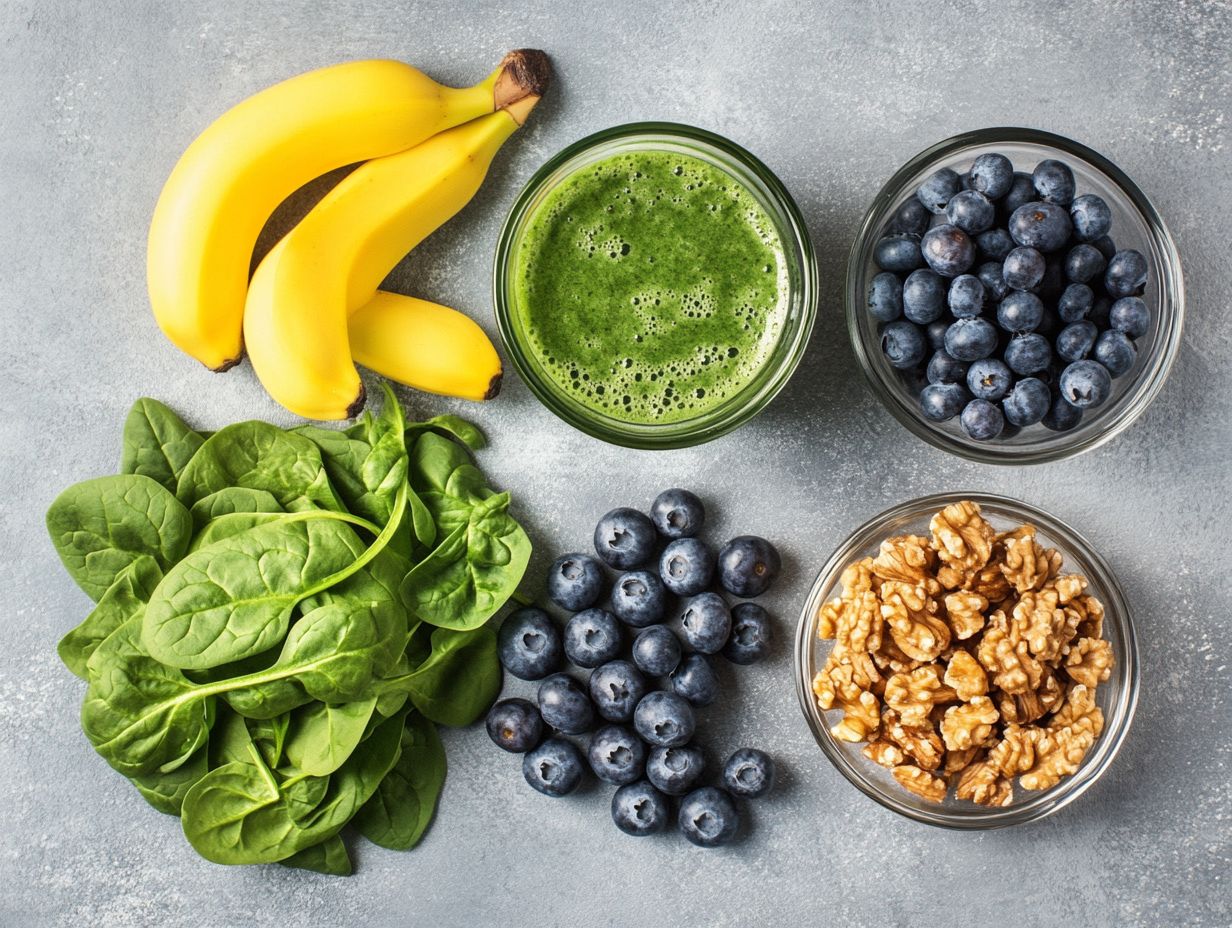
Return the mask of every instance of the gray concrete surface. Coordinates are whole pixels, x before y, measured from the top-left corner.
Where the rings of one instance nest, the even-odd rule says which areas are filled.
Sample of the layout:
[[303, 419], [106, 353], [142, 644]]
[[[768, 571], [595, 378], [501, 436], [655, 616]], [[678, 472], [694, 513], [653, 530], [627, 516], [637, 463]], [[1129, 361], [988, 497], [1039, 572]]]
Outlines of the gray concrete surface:
[[[0, 926], [198, 926], [760, 925], [1227, 925], [1232, 922], [1229, 703], [1232, 398], [1229, 244], [1232, 239], [1232, 8], [1226, 2], [978, 3], [617, 3], [297, 2], [5, 2], [0, 7], [0, 313], [0, 538], [0, 772]], [[155, 813], [93, 753], [76, 724], [82, 685], [58, 664], [53, 645], [87, 611], [87, 601], [62, 571], [41, 527], [46, 504], [69, 482], [114, 470], [121, 419], [135, 396], [159, 396], [206, 429], [249, 416], [291, 421], [264, 396], [248, 367], [213, 377], [162, 340], [147, 309], [143, 268], [145, 230], [159, 187], [181, 150], [210, 119], [244, 96], [299, 70], [360, 56], [402, 57], [453, 83], [472, 83], [512, 46], [539, 46], [553, 53], [560, 81], [529, 127], [503, 152], [478, 200], [395, 273], [397, 287], [472, 310], [494, 334], [488, 293], [491, 255], [503, 211], [534, 168], [569, 141], [618, 122], [654, 117], [695, 123], [745, 143], [777, 171], [807, 214], [823, 270], [820, 319], [806, 360], [782, 397], [752, 425], [705, 448], [645, 454], [605, 446], [572, 431], [541, 408], [514, 376], [498, 401], [482, 408], [406, 394], [413, 413], [468, 412], [491, 433], [483, 467], [514, 494], [544, 567], [555, 552], [585, 545], [595, 518], [613, 504], [644, 504], [665, 485], [689, 484], [713, 502], [717, 537], [743, 529], [774, 537], [788, 561], [772, 600], [781, 642], [772, 662], [727, 677], [732, 688], [703, 728], [716, 755], [744, 742], [772, 750], [784, 770], [781, 793], [754, 809], [752, 830], [738, 847], [703, 854], [674, 837], [637, 842], [615, 832], [598, 788], [553, 804], [525, 787], [515, 759], [495, 751], [480, 728], [447, 734], [451, 774], [439, 817], [420, 848], [404, 855], [361, 846], [356, 876], [342, 881], [267, 867], [228, 870], [197, 859], [172, 819]], [[958, 487], [1007, 491], [1072, 521], [1100, 545], [1134, 602], [1142, 655], [1142, 700], [1127, 746], [1107, 776], [1074, 806], [1037, 825], [982, 835], [949, 833], [895, 818], [843, 782], [812, 743], [794, 697], [788, 644], [803, 595], [820, 560], [861, 520], [902, 498]], [[1170, 223], [1183, 256], [1190, 312], [1182, 357], [1160, 399], [1120, 441], [1068, 462], [1008, 471], [966, 463], [917, 442], [880, 407], [857, 373], [841, 320], [842, 273], [851, 235], [876, 188], [910, 154], [959, 130], [1014, 122], [1071, 135], [1104, 152], [1136, 178]]]

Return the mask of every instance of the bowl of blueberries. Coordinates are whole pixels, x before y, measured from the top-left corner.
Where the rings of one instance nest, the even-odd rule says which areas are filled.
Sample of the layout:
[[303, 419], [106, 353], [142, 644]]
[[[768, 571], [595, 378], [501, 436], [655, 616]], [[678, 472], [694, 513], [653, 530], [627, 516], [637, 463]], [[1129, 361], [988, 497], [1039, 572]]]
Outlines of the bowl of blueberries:
[[909, 430], [940, 448], [986, 463], [1022, 464], [1060, 459], [1100, 445], [1121, 433], [1141, 414], [1161, 389], [1181, 344], [1184, 296], [1179, 256], [1167, 227], [1146, 196], [1115, 164], [1085, 146], [1058, 135], [1024, 128], [990, 128], [955, 136], [920, 153], [900, 169], [880, 191], [865, 217], [848, 266], [847, 319], [852, 343], [863, 370], [882, 401]]

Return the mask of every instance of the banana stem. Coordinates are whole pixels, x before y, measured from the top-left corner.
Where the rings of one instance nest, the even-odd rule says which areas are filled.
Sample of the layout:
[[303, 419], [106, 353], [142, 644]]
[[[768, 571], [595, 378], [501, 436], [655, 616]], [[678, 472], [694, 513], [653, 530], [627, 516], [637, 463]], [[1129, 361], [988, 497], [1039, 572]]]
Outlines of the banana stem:
[[542, 51], [535, 49], [518, 49], [508, 53], [501, 63], [494, 89], [494, 109], [505, 109], [521, 125], [531, 109], [550, 84], [552, 68], [548, 56]]

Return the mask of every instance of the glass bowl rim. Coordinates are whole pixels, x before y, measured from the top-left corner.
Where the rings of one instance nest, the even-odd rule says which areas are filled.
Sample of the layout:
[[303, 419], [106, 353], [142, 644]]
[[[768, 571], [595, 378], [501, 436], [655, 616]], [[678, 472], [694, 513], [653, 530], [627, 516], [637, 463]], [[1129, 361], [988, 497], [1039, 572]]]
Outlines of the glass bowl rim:
[[[915, 154], [882, 185], [861, 221], [849, 253], [845, 294], [845, 311], [849, 336], [860, 370], [882, 404], [910, 433], [934, 446], [967, 459], [996, 465], [1025, 465], [1065, 459], [1103, 445], [1125, 432], [1157, 397], [1167, 379], [1181, 347], [1185, 309], [1185, 293], [1180, 257], [1174, 238], [1155, 206], [1137, 184], [1112, 161], [1084, 144], [1059, 134], [1025, 127], [999, 126], [967, 131], [942, 140]], [[1013, 143], [1043, 146], [1081, 159], [1103, 174], [1123, 194], [1138, 216], [1153, 247], [1148, 259], [1158, 273], [1160, 328], [1154, 363], [1142, 370], [1138, 381], [1117, 402], [1112, 415], [1098, 431], [1080, 437], [1077, 433], [1059, 433], [1059, 438], [1047, 447], [1022, 450], [1007, 445], [965, 443], [934, 425], [906, 403], [896, 386], [886, 383], [870, 357], [870, 350], [860, 332], [859, 319], [864, 310], [865, 269], [880, 227], [901, 195], [906, 182], [921, 170], [963, 149]], [[1158, 265], [1153, 255], [1162, 255]]]
[[[838, 772], [859, 791], [887, 809], [924, 824], [956, 830], [989, 830], [1037, 821], [1069, 805], [1101, 778], [1118, 754], [1131, 727], [1139, 696], [1140, 664], [1132, 616], [1123, 591], [1110, 566], [1085, 537], [1068, 524], [1033, 505], [1008, 496], [971, 491], [938, 493], [906, 500], [880, 512], [851, 532], [826, 560], [811, 585], [798, 620], [794, 645], [794, 674], [798, 701], [815, 741]], [[1079, 549], [1107, 594], [1105, 621], [1115, 627], [1120, 644], [1120, 682], [1101, 733], [1077, 772], [1057, 784], [1007, 808], [979, 808], [955, 812], [938, 805], [935, 810], [915, 808], [887, 790], [881, 789], [856, 773], [854, 764], [835, 742], [814, 699], [809, 671], [815, 642], [817, 611], [839, 581], [843, 569], [861, 554], [854, 543], [860, 537], [902, 517], [935, 512], [960, 499], [1008, 510], [1068, 547]]]
[[[563, 421], [587, 434], [616, 445], [645, 450], [682, 448], [702, 444], [738, 428], [764, 410], [789, 382], [805, 353], [816, 319], [819, 300], [818, 263], [804, 217], [797, 203], [777, 175], [754, 154], [729, 138], [688, 124], [662, 121], [644, 121], [619, 124], [587, 135], [556, 152], [527, 181], [512, 204], [502, 224], [493, 263], [492, 290], [497, 323], [503, 344], [524, 383], [541, 403]], [[789, 311], [798, 307], [796, 319], [786, 323], [767, 365], [745, 388], [709, 411], [690, 419], [656, 425], [624, 422], [581, 407], [556, 385], [538, 374], [518, 336], [508, 295], [509, 261], [516, 233], [528, 218], [529, 209], [547, 183], [572, 161], [605, 144], [643, 137], [652, 142], [656, 136], [680, 139], [709, 148], [743, 168], [763, 186], [771, 201], [767, 212], [784, 242], [784, 252], [799, 281], [787, 291]], [[563, 172], [556, 182], [572, 173]]]

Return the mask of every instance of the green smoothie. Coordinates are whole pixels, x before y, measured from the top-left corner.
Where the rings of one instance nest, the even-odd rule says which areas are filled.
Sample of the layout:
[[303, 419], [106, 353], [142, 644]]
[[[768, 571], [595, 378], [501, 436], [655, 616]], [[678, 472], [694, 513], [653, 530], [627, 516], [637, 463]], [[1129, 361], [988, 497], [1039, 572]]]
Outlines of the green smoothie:
[[583, 405], [610, 417], [633, 423], [667, 423], [694, 418], [735, 395], [753, 379], [772, 352], [787, 315], [787, 272], [782, 243], [768, 216], [748, 190], [727, 173], [699, 159], [664, 150], [616, 154], [569, 174], [538, 206], [525, 227], [513, 280], [531, 351], [547, 374]]

